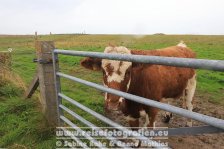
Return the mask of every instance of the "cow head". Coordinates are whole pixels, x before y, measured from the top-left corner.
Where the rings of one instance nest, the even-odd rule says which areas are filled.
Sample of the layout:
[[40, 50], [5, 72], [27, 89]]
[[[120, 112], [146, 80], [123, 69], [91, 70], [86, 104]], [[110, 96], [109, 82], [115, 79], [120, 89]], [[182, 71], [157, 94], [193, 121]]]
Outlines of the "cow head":
[[[103, 73], [103, 82], [104, 86], [115, 89], [121, 91], [126, 92], [128, 91], [131, 80], [131, 70], [132, 62], [123, 61], [111, 60], [105, 59], [91, 58], [88, 57], [81, 61], [81, 65], [86, 68], [88, 69], [95, 70], [101, 70]], [[122, 102], [124, 98], [109, 93], [105, 93], [105, 108], [109, 110], [118, 110], [119, 106]], [[105, 48], [104, 53], [123, 54], [131, 54], [131, 51], [124, 47], [114, 47], [110, 46]]]

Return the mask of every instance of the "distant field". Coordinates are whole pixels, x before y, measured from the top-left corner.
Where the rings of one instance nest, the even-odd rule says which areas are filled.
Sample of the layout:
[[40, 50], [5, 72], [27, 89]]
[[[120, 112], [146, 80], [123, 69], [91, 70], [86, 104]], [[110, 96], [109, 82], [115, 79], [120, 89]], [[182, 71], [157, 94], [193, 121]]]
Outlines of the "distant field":
[[[190, 48], [192, 48], [197, 54], [197, 58], [208, 59], [215, 59], [224, 60], [224, 36], [212, 36], [174, 35], [156, 35], [142, 36], [120, 35], [53, 35], [49, 36], [40, 36], [39, 39], [42, 40], [54, 40], [57, 48], [78, 50], [89, 51], [97, 51], [102, 52], [106, 46], [110, 43], [112, 44], [125, 46], [131, 49], [155, 49], [170, 46], [176, 45], [180, 40], [184, 40]], [[28, 83], [31, 79], [34, 73], [36, 64], [31, 61], [35, 57], [34, 40], [33, 36], [0, 36], [0, 51], [6, 50], [10, 47], [14, 49], [13, 56], [13, 67], [24, 79]], [[218, 103], [223, 104], [222, 96], [224, 92], [224, 87], [223, 89], [224, 81], [224, 74], [220, 72], [206, 71], [202, 70], [198, 70], [198, 84], [197, 89], [200, 93], [205, 94], [211, 98], [211, 101]], [[80, 58], [67, 56], [66, 58], [62, 57], [61, 62], [62, 69], [69, 71], [75, 75], [81, 74], [84, 78], [86, 77], [91, 79], [93, 75], [95, 81], [101, 82], [100, 73], [93, 72], [85, 70], [79, 67], [79, 62]]]
[[[182, 40], [192, 49], [196, 52], [198, 58], [207, 59], [213, 59], [224, 60], [224, 36], [220, 36], [178, 35], [154, 35], [142, 36], [120, 35], [50, 35], [46, 36], [38, 36], [39, 40], [54, 40], [57, 48], [88, 51], [97, 51], [102, 52], [109, 43], [116, 45], [120, 45], [125, 46], [131, 49], [149, 49], [147, 50], [162, 48], [175, 45], [181, 40]], [[35, 57], [34, 40], [33, 36], [0, 36], [0, 51], [4, 51], [10, 48], [14, 48], [13, 55], [12, 69], [15, 73], [19, 74], [27, 85], [31, 81], [36, 69], [36, 64], [31, 61]], [[197, 79], [198, 81], [196, 94], [203, 98], [209, 99], [210, 102], [224, 106], [224, 73], [211, 71], [197, 70]], [[103, 113], [103, 98], [102, 93], [96, 90], [77, 83], [62, 79], [62, 91], [66, 94], [87, 106], [98, 112]], [[102, 80], [101, 79], [102, 77], [100, 72], [92, 72], [80, 67], [79, 62], [82, 57], [60, 56], [60, 67], [63, 72], [91, 81], [101, 84]], [[86, 114], [80, 110], [65, 103], [64, 104], [71, 108], [75, 109], [75, 111], [96, 124], [104, 125], [91, 116]], [[50, 139], [50, 142], [34, 142], [37, 144], [54, 144], [55, 139]], [[16, 100], [22, 100], [22, 97], [15, 96]], [[3, 102], [11, 102], [7, 100]], [[10, 145], [13, 141], [9, 142]]]

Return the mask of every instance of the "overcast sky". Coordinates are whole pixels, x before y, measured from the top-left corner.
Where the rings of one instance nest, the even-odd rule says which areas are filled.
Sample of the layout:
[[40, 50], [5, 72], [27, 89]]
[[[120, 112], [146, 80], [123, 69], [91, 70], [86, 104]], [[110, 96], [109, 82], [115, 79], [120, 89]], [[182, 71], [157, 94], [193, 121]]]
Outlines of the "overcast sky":
[[224, 34], [224, 0], [0, 0], [0, 34], [33, 34], [36, 30], [40, 34], [46, 34], [50, 32], [55, 33], [79, 33], [84, 31], [91, 34], [151, 34], [155, 33], [178, 34]]

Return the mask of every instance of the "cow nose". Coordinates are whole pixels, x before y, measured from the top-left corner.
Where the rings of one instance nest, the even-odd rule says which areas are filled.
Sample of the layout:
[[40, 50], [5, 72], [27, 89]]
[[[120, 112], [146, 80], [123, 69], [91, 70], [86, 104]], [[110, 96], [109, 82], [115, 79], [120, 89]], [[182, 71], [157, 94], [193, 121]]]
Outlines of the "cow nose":
[[107, 109], [111, 111], [118, 111], [119, 107], [119, 103], [108, 103], [107, 105]]
[[118, 109], [117, 105], [116, 107], [114, 106], [108, 106], [108, 110], [113, 111], [117, 111]]

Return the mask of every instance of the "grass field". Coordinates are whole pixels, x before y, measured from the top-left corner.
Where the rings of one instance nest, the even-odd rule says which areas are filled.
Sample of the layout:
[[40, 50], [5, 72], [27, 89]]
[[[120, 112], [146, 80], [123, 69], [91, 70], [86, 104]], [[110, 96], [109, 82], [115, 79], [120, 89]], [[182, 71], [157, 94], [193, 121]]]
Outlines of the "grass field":
[[[24, 91], [19, 89], [20, 87], [6, 81], [0, 88], [0, 106], [2, 107], [0, 110], [0, 147], [8, 147], [15, 148], [22, 145], [28, 148], [52, 148], [55, 144], [54, 132], [51, 131], [45, 128], [45, 121], [40, 112], [37, 95], [31, 99], [23, 99], [22, 95]], [[224, 60], [224, 36], [174, 35], [156, 35], [142, 36], [120, 35], [51, 35], [39, 36], [39, 40], [54, 40], [57, 48], [87, 51], [97, 51], [102, 52], [106, 46], [110, 43], [112, 44], [125, 46], [131, 49], [148, 49], [148, 50], [166, 47], [176, 45], [180, 40], [184, 40], [187, 45], [196, 52], [198, 58], [207, 59], [215, 59]], [[12, 71], [17, 74], [22, 78], [26, 85], [31, 81], [36, 69], [36, 64], [31, 61], [35, 57], [34, 40], [33, 36], [0, 36], [0, 51], [4, 51], [11, 47], [15, 50], [13, 52]], [[197, 79], [198, 81], [196, 94], [209, 99], [210, 102], [224, 106], [224, 73], [202, 70], [197, 70]], [[62, 91], [67, 95], [73, 98], [96, 111], [103, 114], [103, 98], [102, 93], [96, 90], [77, 83], [62, 79]], [[82, 68], [79, 64], [81, 57], [60, 56], [60, 65], [61, 71], [87, 80], [101, 84], [101, 72], [93, 72]], [[105, 125], [91, 116], [65, 102], [63, 103], [95, 124], [102, 126], [106, 126]], [[76, 121], [69, 116], [66, 114], [72, 121]], [[79, 126], [83, 126], [81, 123], [77, 122]]]

